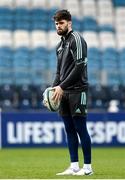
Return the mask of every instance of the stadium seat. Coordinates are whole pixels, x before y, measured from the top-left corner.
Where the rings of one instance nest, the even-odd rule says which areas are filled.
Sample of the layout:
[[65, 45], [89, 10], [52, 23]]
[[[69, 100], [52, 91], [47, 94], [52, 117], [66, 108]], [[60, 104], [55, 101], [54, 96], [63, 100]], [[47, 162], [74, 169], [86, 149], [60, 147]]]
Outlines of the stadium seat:
[[79, 31], [79, 32], [83, 30], [81, 22], [82, 24], [82, 22], [78, 17], [77, 19], [74, 15], [72, 18], [73, 26], [73, 30], [78, 31]]
[[30, 35], [31, 39], [31, 47], [34, 49], [38, 47], [43, 47], [47, 48], [48, 43], [47, 42], [47, 33], [46, 32], [41, 30], [42, 31], [38, 30], [33, 30], [35, 31], [32, 31]]
[[29, 48], [31, 44], [30, 41], [30, 33], [29, 35], [28, 31], [24, 30], [15, 30], [17, 31], [13, 32], [13, 41], [14, 45], [13, 43], [14, 47], [15, 48], [24, 47], [28, 47]]
[[19, 85], [22, 84], [30, 84], [31, 82], [30, 66], [30, 52], [28, 48], [19, 48], [14, 51], [13, 59], [14, 79], [15, 84]]
[[53, 81], [55, 77], [56, 71], [57, 59], [56, 61], [57, 57], [56, 59], [56, 54], [55, 49], [52, 49], [48, 51], [48, 55], [49, 53], [48, 58], [48, 65], [49, 69], [48, 74], [48, 84], [52, 84]]
[[32, 18], [31, 25], [31, 29], [34, 30], [42, 30], [47, 31], [48, 29], [48, 11], [46, 9], [42, 9], [39, 7], [40, 8], [35, 8], [31, 10], [31, 20]]
[[71, 13], [73, 17], [74, 16], [77, 18], [81, 17], [80, 16], [80, 6], [79, 1], [71, 0], [67, 0], [65, 1], [64, 2], [64, 9], [68, 9]]
[[115, 29], [112, 25], [108, 25], [104, 24], [106, 25], [100, 25], [98, 28], [98, 30], [99, 32], [104, 31], [115, 33]]
[[11, 111], [12, 113], [13, 109], [14, 111], [13, 104], [10, 100], [6, 99], [2, 101], [1, 108], [4, 109], [5, 112], [10, 112]]
[[33, 95], [32, 96], [34, 100], [33, 99], [32, 106], [36, 109], [40, 109], [40, 110], [44, 109], [45, 110], [46, 109], [44, 105], [43, 104], [42, 99], [43, 101], [43, 93], [47, 87], [47, 85], [46, 84], [42, 84], [40, 85], [36, 85], [32, 87], [32, 91]]
[[57, 35], [56, 31], [49, 31], [48, 34], [48, 48], [51, 49], [55, 48], [59, 42], [60, 41], [60, 37]]
[[125, 48], [125, 35], [122, 31], [122, 34], [120, 33], [121, 34], [117, 33], [116, 34], [117, 48], [119, 50], [121, 50]]
[[107, 84], [108, 86], [113, 85], [120, 85], [121, 83], [120, 75], [119, 72], [115, 71], [111, 72], [113, 71], [109, 72], [107, 72]]
[[31, 60], [31, 74], [32, 84], [41, 85], [46, 82], [48, 70], [48, 54], [46, 50], [47, 49], [41, 48], [37, 48], [32, 51]]
[[31, 5], [31, 0], [20, 0], [22, 1], [18, 0], [15, 0], [14, 5], [15, 8], [21, 8], [19, 7], [23, 8], [21, 7], [29, 9]]
[[93, 106], [93, 107], [101, 109], [105, 109], [107, 106], [107, 101], [108, 93], [106, 88], [104, 88], [106, 87], [99, 84], [96, 85], [92, 86], [91, 87], [91, 95]]
[[121, 6], [125, 6], [125, 1], [121, 0], [113, 0], [114, 5], [117, 7]]
[[29, 100], [30, 102], [32, 99], [32, 93], [31, 88], [27, 85], [21, 85], [23, 86], [18, 86], [18, 96], [20, 101], [24, 100], [25, 99]]
[[110, 99], [108, 100], [116, 100], [121, 101], [122, 100], [121, 87], [120, 85], [116, 84], [115, 85], [109, 86], [108, 87], [109, 97]]
[[4, 7], [11, 8], [13, 7], [13, 0], [8, 0], [10, 1], [6, 0], [0, 0], [0, 7]]
[[15, 50], [13, 56], [13, 64], [14, 68], [19, 69], [25, 69], [27, 72], [29, 70], [30, 64], [30, 52], [28, 48], [19, 48]]
[[48, 0], [48, 8], [51, 9], [55, 8], [60, 9], [61, 9], [63, 4], [63, 0]]
[[[90, 84], [92, 85], [96, 85], [100, 84], [101, 79], [99, 71], [92, 71], [88, 71], [88, 79]], [[88, 69], [89, 70], [89, 66]]]
[[95, 71], [95, 74], [98, 70], [99, 72], [101, 68], [102, 70], [102, 62], [100, 61], [101, 57], [101, 55], [99, 49], [95, 48], [89, 48], [88, 51], [88, 71], [92, 71], [91, 72]]
[[97, 23], [95, 19], [91, 17], [84, 17], [82, 21], [81, 20], [82, 26], [82, 30], [87, 31], [93, 31], [91, 32], [95, 31], [98, 31], [98, 28]]
[[113, 7], [112, 0], [100, 0], [98, 1], [97, 2], [97, 8], [98, 12], [97, 10], [98, 16], [97, 18], [99, 25], [106, 25], [104, 24], [108, 25], [112, 25], [114, 24], [114, 20]]
[[31, 26], [31, 17], [30, 10], [29, 10], [26, 8], [21, 7], [19, 8], [15, 8], [14, 12], [15, 16], [14, 21], [14, 29], [16, 30], [20, 29], [19, 30], [23, 29], [21, 30], [30, 30]]
[[38, 8], [42, 8], [47, 9], [47, 1], [45, 0], [31, 0], [31, 8], [33, 9]]
[[30, 101], [27, 99], [22, 99], [24, 100], [20, 101], [18, 108], [21, 110], [28, 111], [26, 110], [31, 110], [32, 107]]
[[102, 51], [102, 58], [101, 56], [102, 62], [102, 68], [108, 71], [112, 70], [117, 71], [118, 65], [118, 56], [117, 51], [113, 48], [108, 48]]
[[58, 9], [57, 7], [53, 7], [53, 8], [48, 9], [47, 16], [48, 30], [49, 31], [53, 31], [57, 28], [55, 28], [55, 24], [53, 18], [53, 17], [55, 13]]
[[1, 100], [10, 100], [12, 103], [14, 99], [14, 96], [15, 92], [13, 87], [7, 84], [6, 85], [2, 85], [0, 89], [0, 94]]
[[12, 32], [8, 30], [0, 30], [0, 47], [8, 47], [12, 48], [13, 44], [13, 39]]
[[99, 48], [100, 47], [99, 40], [97, 32], [89, 31], [83, 31], [85, 32], [81, 33], [84, 39], [86, 40], [88, 48], [95, 47], [95, 48]]
[[102, 49], [109, 48], [116, 48], [116, 42], [114, 33], [110, 32], [100, 32], [99, 35], [100, 46]]
[[13, 69], [12, 71], [13, 67], [12, 58], [12, 53], [13, 55], [12, 49], [11, 49], [7, 47], [2, 47], [4, 48], [0, 48], [0, 84], [12, 84], [13, 82]]
[[6, 7], [2, 8], [1, 6], [0, 8], [0, 29], [5, 30], [13, 30], [13, 10]]
[[96, 1], [94, 0], [88, 0], [90, 1], [86, 0], [81, 0], [81, 5], [80, 3], [81, 10], [81, 14], [83, 17], [87, 17], [85, 16], [89, 17], [93, 17], [95, 19], [97, 16]]
[[14, 69], [14, 74], [13, 72], [14, 80], [14, 84], [18, 86], [21, 85], [28, 85], [32, 84], [31, 75], [30, 70], [26, 72], [27, 71], [24, 71], [21, 69], [22, 70], [18, 69]]

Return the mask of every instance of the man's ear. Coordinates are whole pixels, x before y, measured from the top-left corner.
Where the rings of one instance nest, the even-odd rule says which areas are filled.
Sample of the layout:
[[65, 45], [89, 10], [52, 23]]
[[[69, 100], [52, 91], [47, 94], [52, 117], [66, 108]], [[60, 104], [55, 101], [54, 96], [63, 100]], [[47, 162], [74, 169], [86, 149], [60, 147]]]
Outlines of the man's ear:
[[72, 28], [72, 21], [70, 21], [68, 23], [70, 28], [71, 26]]

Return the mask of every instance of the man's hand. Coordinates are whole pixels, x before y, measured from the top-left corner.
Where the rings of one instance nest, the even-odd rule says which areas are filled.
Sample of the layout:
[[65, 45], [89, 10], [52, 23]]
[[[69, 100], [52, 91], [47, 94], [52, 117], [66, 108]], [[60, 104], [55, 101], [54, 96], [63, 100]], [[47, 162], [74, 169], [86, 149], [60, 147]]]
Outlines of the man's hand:
[[63, 91], [61, 87], [60, 86], [56, 86], [52, 88], [56, 91], [54, 91], [53, 100], [56, 102], [60, 101], [62, 97], [63, 93]]

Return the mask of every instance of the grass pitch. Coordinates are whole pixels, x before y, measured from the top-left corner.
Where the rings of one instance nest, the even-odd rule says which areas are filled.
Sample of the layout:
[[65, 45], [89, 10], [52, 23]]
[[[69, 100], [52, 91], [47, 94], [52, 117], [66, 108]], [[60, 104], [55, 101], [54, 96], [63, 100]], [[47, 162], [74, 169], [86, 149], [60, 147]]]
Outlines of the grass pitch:
[[[125, 148], [92, 148], [93, 166], [94, 174], [91, 176], [56, 176], [56, 173], [62, 171], [69, 166], [69, 157], [67, 148], [40, 148], [38, 149], [4, 149], [0, 150], [0, 179], [8, 179], [6, 178], [15, 179], [91, 179], [125, 179]], [[82, 166], [82, 154], [80, 149], [79, 153], [80, 157], [80, 166]]]

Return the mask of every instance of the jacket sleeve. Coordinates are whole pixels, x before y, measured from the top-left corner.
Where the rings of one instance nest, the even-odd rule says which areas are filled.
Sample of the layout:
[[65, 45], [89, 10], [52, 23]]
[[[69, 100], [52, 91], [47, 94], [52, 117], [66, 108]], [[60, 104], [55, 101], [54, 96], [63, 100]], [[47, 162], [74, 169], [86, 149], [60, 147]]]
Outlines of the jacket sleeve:
[[52, 87], [56, 86], [60, 84], [60, 80], [59, 67], [59, 62], [57, 62], [57, 67], [56, 74]]
[[60, 86], [63, 90], [68, 87], [71, 86], [78, 81], [79, 77], [80, 77], [84, 70], [85, 65], [86, 67], [87, 61], [87, 47], [86, 43], [82, 37], [77, 33], [74, 33], [73, 36], [73, 42], [72, 40], [70, 51], [72, 55], [74, 62], [74, 68], [72, 70], [63, 82], [61, 82]]

